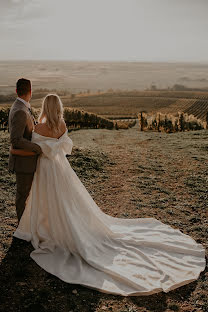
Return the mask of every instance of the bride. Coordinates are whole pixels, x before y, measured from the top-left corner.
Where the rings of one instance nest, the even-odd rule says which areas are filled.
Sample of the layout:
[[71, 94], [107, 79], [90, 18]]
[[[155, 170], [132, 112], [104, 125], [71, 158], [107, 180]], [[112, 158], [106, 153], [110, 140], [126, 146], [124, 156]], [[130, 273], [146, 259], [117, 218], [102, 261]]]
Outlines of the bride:
[[128, 219], [112, 217], [102, 212], [79, 179], [66, 158], [66, 154], [71, 154], [73, 143], [67, 133], [67, 129], [63, 117], [63, 108], [60, 98], [55, 94], [48, 94], [43, 102], [39, 122], [32, 135], [32, 141], [41, 146], [43, 153], [39, 158], [32, 186], [23, 215], [13, 236], [31, 242], [34, 248], [30, 255], [35, 262], [46, 271], [69, 283], [82, 285], [106, 293], [128, 296], [148, 295], [162, 291], [167, 292], [196, 280], [205, 268], [205, 251], [203, 246], [187, 235], [153, 218], [144, 218]]

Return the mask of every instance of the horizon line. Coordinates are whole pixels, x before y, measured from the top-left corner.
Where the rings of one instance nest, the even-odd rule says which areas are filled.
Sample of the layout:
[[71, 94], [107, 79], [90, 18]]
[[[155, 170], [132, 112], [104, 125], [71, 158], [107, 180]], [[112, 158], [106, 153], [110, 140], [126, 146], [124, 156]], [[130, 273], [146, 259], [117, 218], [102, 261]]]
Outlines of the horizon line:
[[159, 60], [161, 61], [153, 60], [155, 61], [147, 60], [137, 60], [119, 59], [117, 60], [113, 59], [109, 60], [105, 59], [97, 59], [93, 60], [83, 59], [40, 59], [36, 58], [38, 59], [0, 59], [0, 62], [27, 62], [46, 61], [51, 62], [79, 62], [102, 63], [120, 63], [118, 62], [127, 63], [153, 63], [164, 64], [162, 63], [171, 64], [208, 64], [208, 60], [206, 61], [193, 61], [175, 60], [163, 60], [165, 61]]

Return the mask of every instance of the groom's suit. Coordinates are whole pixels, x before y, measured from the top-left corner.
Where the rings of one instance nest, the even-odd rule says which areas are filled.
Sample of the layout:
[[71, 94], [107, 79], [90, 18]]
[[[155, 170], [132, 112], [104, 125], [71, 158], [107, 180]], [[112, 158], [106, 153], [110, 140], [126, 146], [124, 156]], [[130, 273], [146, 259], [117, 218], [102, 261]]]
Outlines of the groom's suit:
[[32, 142], [31, 143], [32, 132], [34, 128], [34, 120], [32, 115], [29, 109], [23, 101], [16, 99], [12, 106], [10, 110], [9, 117], [9, 123], [10, 141], [13, 149], [25, 150], [35, 152], [35, 156], [29, 156], [13, 155], [10, 150], [9, 159], [9, 170], [16, 173], [16, 181], [17, 185], [16, 198], [16, 209], [18, 220], [19, 221], [24, 211], [25, 207], [26, 200], [29, 194], [31, 187], [33, 179], [34, 173], [36, 169], [37, 160], [38, 156], [41, 152], [40, 146]]

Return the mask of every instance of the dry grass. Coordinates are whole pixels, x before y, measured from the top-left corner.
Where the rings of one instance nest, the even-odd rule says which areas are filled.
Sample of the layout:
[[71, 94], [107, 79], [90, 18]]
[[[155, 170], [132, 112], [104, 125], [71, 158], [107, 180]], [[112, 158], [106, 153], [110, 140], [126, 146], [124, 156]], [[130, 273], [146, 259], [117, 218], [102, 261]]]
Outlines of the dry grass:
[[[125, 218], [154, 217], [191, 236], [198, 242], [208, 248], [207, 213], [208, 199], [207, 192], [208, 132], [204, 130], [171, 134], [152, 132], [140, 132], [137, 126], [127, 130], [112, 131], [105, 129], [80, 130], [70, 134], [75, 146], [72, 157], [68, 157], [72, 166], [96, 202], [104, 212], [113, 216]], [[103, 294], [78, 285], [67, 284], [63, 282], [39, 268], [29, 256], [32, 249], [30, 244], [23, 241], [12, 239], [12, 234], [17, 225], [14, 206], [15, 184], [13, 175], [8, 174], [7, 168], [8, 152], [8, 134], [3, 132], [0, 136], [1, 204], [0, 214], [1, 218], [1, 227], [0, 231], [1, 239], [0, 294], [2, 311], [15, 312], [37, 311], [70, 312], [100, 312], [104, 311], [123, 312], [169, 312], [174, 311], [185, 312], [207, 312], [208, 308], [207, 302], [208, 276], [207, 268], [200, 276], [198, 280], [168, 293], [161, 293], [145, 297], [125, 297]], [[77, 293], [72, 291], [76, 289]]]

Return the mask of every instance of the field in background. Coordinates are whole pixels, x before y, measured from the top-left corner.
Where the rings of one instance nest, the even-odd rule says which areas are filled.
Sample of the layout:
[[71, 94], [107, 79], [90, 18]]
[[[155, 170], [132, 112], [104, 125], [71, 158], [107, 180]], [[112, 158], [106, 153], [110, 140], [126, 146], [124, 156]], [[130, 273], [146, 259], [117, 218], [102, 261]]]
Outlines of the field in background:
[[[63, 96], [62, 99], [64, 105], [89, 111], [109, 118], [132, 117], [136, 117], [139, 112], [143, 111], [149, 113], [154, 112], [175, 113], [179, 111], [183, 111], [193, 115], [198, 118], [204, 121], [206, 120], [206, 115], [208, 111], [208, 92], [178, 91], [131, 91], [127, 92], [110, 92], [93, 95], [78, 95], [72, 99], [67, 96]], [[34, 103], [35, 106], [40, 104], [37, 99]]]
[[31, 79], [33, 90], [33, 98], [31, 102], [34, 107], [40, 107], [43, 97], [50, 91], [58, 93], [60, 95], [65, 106], [83, 110], [100, 115], [109, 119], [130, 118], [135, 118], [141, 110], [148, 113], [160, 111], [162, 113], [174, 113], [178, 111], [184, 111], [204, 121], [208, 110], [208, 64], [186, 63], [153, 63], [131, 62], [103, 62], [71, 61], [0, 61], [0, 107], [11, 105], [15, 97], [15, 84], [18, 78], [23, 77]]
[[[64, 92], [57, 92], [61, 96], [64, 106], [82, 110], [97, 114], [110, 119], [131, 118], [137, 118], [138, 113], [142, 111], [149, 113], [161, 112], [162, 113], [169, 113], [173, 114], [182, 111], [189, 114], [191, 114], [205, 122], [208, 111], [208, 92], [196, 91], [123, 91], [121, 92], [113, 91], [108, 92], [98, 93], [89, 93], [75, 94]], [[49, 90], [38, 90], [33, 93], [33, 97], [31, 103], [34, 108], [39, 108], [45, 95], [51, 91]], [[0, 107], [5, 107], [10, 106], [16, 95], [4, 97], [0, 96]]]
[[208, 64], [193, 63], [160, 63], [126, 62], [104, 62], [72, 61], [0, 61], [0, 94], [8, 94], [14, 91], [16, 80], [22, 77], [32, 80], [33, 90], [44, 88], [62, 90], [67, 90], [72, 93], [87, 92], [88, 89], [92, 92], [105, 91], [112, 88], [117, 91], [120, 90], [144, 90], [149, 88], [153, 85], [159, 89], [165, 89], [176, 84], [184, 85], [190, 88], [208, 88]]

